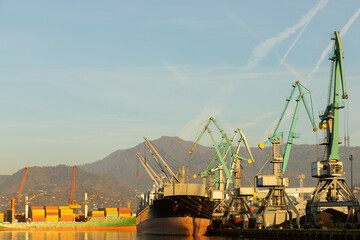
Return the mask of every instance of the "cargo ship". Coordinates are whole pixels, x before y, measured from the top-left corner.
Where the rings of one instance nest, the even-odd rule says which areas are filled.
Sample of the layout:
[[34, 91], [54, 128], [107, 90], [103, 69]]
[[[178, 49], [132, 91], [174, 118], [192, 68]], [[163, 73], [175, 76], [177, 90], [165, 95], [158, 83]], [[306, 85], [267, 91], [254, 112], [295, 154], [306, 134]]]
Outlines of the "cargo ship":
[[184, 235], [189, 236], [200, 235], [204, 235], [211, 222], [212, 215], [214, 208], [214, 202], [208, 195], [205, 183], [189, 183], [188, 178], [188, 167], [182, 166], [176, 174], [170, 168], [148, 139], [144, 137], [145, 141], [145, 145], [153, 156], [157, 165], [161, 171], [161, 175], [157, 174], [142, 155], [138, 152], [134, 153], [140, 161], [154, 183], [154, 187], [146, 192], [137, 196], [140, 200], [136, 218], [136, 222], [137, 232], [141, 234], [166, 235]]
[[214, 208], [214, 202], [208, 197], [204, 183], [186, 183], [182, 173], [184, 173], [184, 166], [177, 175], [178, 182], [173, 177], [172, 182], [165, 183], [161, 188], [155, 187], [145, 193], [138, 195], [139, 200], [139, 208], [137, 213], [136, 222], [137, 232], [142, 234], [163, 235], [184, 235], [189, 236], [204, 235], [206, 232], [211, 222], [212, 215]]

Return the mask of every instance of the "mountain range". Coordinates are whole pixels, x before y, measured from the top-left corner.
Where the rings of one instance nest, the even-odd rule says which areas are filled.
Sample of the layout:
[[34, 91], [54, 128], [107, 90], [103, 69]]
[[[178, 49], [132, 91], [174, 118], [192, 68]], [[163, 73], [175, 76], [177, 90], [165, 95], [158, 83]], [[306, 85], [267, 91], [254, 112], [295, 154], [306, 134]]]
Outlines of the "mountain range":
[[[135, 155], [136, 151], [142, 154], [148, 163], [155, 167], [151, 154], [145, 150], [145, 144], [141, 143], [134, 147], [123, 150], [117, 150], [100, 160], [95, 162], [77, 166], [75, 194], [75, 198], [80, 204], [84, 199], [84, 192], [88, 191], [89, 197], [97, 192], [98, 196], [91, 201], [90, 209], [96, 209], [100, 207], [123, 207], [130, 203], [134, 211], [137, 204], [136, 195], [152, 186], [152, 181]], [[29, 167], [19, 208], [22, 209], [24, 202], [24, 195], [35, 196], [31, 201], [31, 205], [67, 205], [70, 193], [73, 166], [58, 165], [54, 167], [41, 167], [37, 166]], [[189, 176], [200, 172], [204, 169], [215, 152], [214, 147], [197, 145], [192, 155], [188, 155], [193, 143], [176, 137], [162, 137], [151, 142], [173, 170], [177, 171], [180, 166], [185, 165], [189, 166]], [[293, 145], [289, 162], [286, 171], [285, 176], [290, 178], [291, 187], [299, 187], [298, 174], [305, 174], [304, 187], [316, 186], [317, 179], [311, 177], [311, 163], [322, 157], [324, 148], [314, 145]], [[255, 162], [250, 165], [246, 161], [242, 162], [244, 176], [242, 185], [250, 185], [253, 181], [255, 175], [262, 169], [261, 174], [272, 174], [272, 165], [267, 163], [271, 158], [272, 151], [269, 146], [264, 149], [251, 148]], [[16, 197], [25, 169], [21, 169], [12, 175], [0, 176], [0, 192], [1, 196], [0, 213], [9, 207], [10, 197]], [[340, 147], [340, 155], [343, 161], [348, 185], [350, 185], [350, 164], [349, 157], [352, 153], [354, 160], [353, 165], [355, 170], [358, 165], [356, 161], [360, 156], [360, 147]], [[360, 171], [353, 171], [354, 184], [358, 182]], [[243, 147], [238, 155], [250, 158]]]

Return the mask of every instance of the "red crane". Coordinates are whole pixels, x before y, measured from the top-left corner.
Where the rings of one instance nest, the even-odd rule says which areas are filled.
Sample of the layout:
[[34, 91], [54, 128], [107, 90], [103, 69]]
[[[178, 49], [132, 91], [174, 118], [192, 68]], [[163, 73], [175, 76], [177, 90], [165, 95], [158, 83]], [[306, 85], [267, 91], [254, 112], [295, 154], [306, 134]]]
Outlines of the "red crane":
[[71, 191], [70, 195], [69, 204], [70, 208], [81, 208], [81, 205], [75, 203], [74, 197], [75, 189], [75, 185], [76, 169], [76, 165], [74, 165], [73, 170], [72, 182], [71, 187]]
[[20, 186], [17, 196], [16, 201], [14, 205], [14, 212], [16, 212], [17, 207], [19, 204], [20, 199], [22, 192], [26, 177], [28, 169], [28, 165], [27, 167], [26, 165], [24, 173]]

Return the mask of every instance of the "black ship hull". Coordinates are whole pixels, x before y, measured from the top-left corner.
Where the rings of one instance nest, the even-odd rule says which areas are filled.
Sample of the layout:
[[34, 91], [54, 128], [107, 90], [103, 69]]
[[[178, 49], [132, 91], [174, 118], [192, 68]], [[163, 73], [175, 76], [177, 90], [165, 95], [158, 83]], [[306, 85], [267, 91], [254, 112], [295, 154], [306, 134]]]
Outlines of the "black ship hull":
[[200, 196], [180, 195], [175, 196], [167, 196], [162, 199], [154, 200], [153, 203], [138, 213], [137, 218], [137, 232], [147, 234], [178, 235], [204, 235], [210, 223], [214, 207], [214, 202], [209, 199], [210, 198]]

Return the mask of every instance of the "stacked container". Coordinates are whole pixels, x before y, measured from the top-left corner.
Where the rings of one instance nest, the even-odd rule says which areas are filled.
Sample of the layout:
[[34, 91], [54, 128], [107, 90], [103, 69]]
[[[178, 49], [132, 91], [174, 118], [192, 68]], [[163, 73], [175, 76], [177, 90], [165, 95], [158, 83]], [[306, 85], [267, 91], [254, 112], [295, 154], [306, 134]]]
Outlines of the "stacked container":
[[105, 214], [104, 216], [104, 211], [91, 211], [89, 212], [89, 216], [91, 216], [93, 218], [104, 218]]
[[118, 216], [118, 209], [116, 208], [105, 208], [105, 216], [108, 218], [117, 218]]
[[45, 208], [46, 222], [58, 222], [59, 220], [59, 208], [56, 206], [46, 206]]
[[30, 211], [32, 222], [45, 222], [45, 211], [44, 207], [40, 206], [32, 206], [31, 208], [30, 206]]
[[63, 222], [73, 222], [74, 220], [74, 216], [73, 209], [69, 208], [71, 207], [65, 206], [61, 206], [59, 207], [60, 217], [60, 221]]
[[118, 216], [121, 217], [131, 217], [132, 215], [131, 209], [129, 208], [118, 208]]
[[5, 216], [6, 216], [5, 218], [7, 219], [4, 219], [8, 222], [12, 223], [14, 221], [13, 217], [14, 219], [14, 210], [12, 209], [8, 209]]

